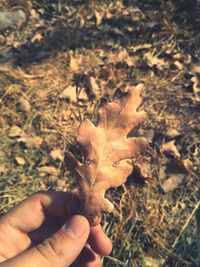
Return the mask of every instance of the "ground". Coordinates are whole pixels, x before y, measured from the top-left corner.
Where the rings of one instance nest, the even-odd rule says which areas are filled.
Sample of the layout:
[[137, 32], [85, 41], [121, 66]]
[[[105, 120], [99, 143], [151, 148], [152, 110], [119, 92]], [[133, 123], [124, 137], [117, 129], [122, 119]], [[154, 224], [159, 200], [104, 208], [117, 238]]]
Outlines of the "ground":
[[[113, 214], [105, 215], [103, 219], [104, 229], [113, 242], [113, 250], [111, 256], [103, 258], [103, 266], [121, 266], [168, 267], [199, 266], [200, 254], [200, 214], [199, 201], [200, 143], [199, 138], [200, 124], [200, 87], [199, 83], [200, 69], [199, 56], [200, 28], [200, 2], [194, 0], [168, 1], [158, 0], [96, 1], [38, 0], [34, 1], [18, 0], [3, 0], [0, 4], [0, 12], [21, 10], [23, 15], [14, 28], [11, 24], [7, 29], [0, 29], [0, 145], [0, 209], [1, 215], [25, 197], [39, 190], [57, 189], [67, 191], [76, 188], [72, 176], [66, 168], [63, 160], [65, 151], [70, 150], [78, 155], [76, 143], [76, 133], [81, 121], [87, 118], [97, 122], [98, 108], [103, 97], [111, 101], [117, 89], [125, 91], [130, 87], [142, 82], [145, 86], [141, 108], [147, 112], [147, 119], [137, 130], [137, 135], [144, 136], [149, 140], [152, 152], [148, 158], [151, 163], [151, 177], [144, 181], [135, 171], [120, 188], [109, 190], [108, 197], [114, 203], [115, 209]], [[173, 140], [172, 149], [161, 149], [162, 145]]]

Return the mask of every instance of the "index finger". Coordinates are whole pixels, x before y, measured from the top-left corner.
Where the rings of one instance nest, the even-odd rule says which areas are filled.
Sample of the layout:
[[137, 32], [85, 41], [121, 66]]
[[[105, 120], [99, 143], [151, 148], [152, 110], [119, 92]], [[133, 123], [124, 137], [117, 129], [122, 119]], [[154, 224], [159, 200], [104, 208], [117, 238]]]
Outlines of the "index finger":
[[12, 209], [0, 219], [0, 223], [8, 224], [14, 228], [27, 233], [32, 231], [36, 229], [42, 225], [46, 218], [50, 217], [54, 217], [67, 218], [71, 215], [76, 213], [80, 210], [79, 205], [79, 201], [75, 194], [71, 193], [60, 192], [52, 191], [43, 192], [39, 192], [32, 195], [23, 201]]

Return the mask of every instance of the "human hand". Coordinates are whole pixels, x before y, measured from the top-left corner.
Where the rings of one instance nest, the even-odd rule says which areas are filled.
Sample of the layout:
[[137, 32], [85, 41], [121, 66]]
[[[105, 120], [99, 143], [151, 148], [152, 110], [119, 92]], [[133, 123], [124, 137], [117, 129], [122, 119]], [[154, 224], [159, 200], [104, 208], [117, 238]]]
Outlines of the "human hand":
[[61, 192], [49, 191], [47, 192], [41, 192], [34, 194], [23, 201], [0, 218], [0, 263], [0, 267], [65, 267], [70, 266], [74, 261], [74, 266], [85, 267], [96, 267], [100, 266], [100, 259], [99, 255], [106, 255], [110, 253], [112, 248], [111, 242], [104, 233], [100, 224], [91, 228], [86, 218], [77, 214], [69, 219], [69, 210], [78, 204], [72, 194]]

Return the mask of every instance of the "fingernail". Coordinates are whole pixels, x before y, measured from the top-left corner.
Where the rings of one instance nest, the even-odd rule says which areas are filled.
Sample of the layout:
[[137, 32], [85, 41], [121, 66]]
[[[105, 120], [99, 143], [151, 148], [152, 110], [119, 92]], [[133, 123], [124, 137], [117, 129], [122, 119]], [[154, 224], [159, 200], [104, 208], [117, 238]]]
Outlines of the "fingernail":
[[76, 215], [70, 219], [71, 220], [67, 222], [64, 227], [67, 234], [73, 238], [79, 238], [83, 235], [86, 230], [88, 222], [87, 221], [85, 217], [78, 215]]

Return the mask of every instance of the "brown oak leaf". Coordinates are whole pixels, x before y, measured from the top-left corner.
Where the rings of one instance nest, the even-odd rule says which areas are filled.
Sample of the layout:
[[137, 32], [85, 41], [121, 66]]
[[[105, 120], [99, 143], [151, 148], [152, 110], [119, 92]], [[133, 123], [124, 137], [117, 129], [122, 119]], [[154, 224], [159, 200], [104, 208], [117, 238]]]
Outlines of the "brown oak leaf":
[[110, 188], [116, 188], [125, 182], [128, 175], [130, 175], [134, 167], [134, 162], [141, 157], [141, 152], [142, 152], [149, 148], [146, 138], [136, 137], [127, 138], [128, 133], [140, 123], [144, 121], [146, 117], [146, 112], [137, 110], [142, 100], [140, 96], [144, 88], [144, 87], [141, 83], [137, 86], [129, 89], [128, 92], [120, 96], [116, 96], [112, 102], [103, 102], [99, 110], [99, 117], [97, 126], [94, 126], [92, 122], [86, 119], [80, 126], [78, 132], [77, 142], [83, 156], [83, 162], [81, 163], [75, 159], [71, 153], [66, 152], [65, 161], [68, 168], [75, 176], [79, 190], [79, 195], [82, 205], [82, 213], [88, 218], [92, 224], [96, 223], [102, 212], [106, 212], [108, 213], [113, 211], [113, 205], [105, 196], [106, 191]]

